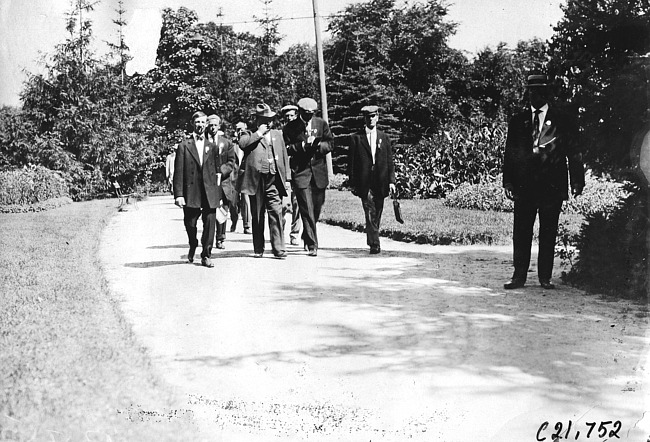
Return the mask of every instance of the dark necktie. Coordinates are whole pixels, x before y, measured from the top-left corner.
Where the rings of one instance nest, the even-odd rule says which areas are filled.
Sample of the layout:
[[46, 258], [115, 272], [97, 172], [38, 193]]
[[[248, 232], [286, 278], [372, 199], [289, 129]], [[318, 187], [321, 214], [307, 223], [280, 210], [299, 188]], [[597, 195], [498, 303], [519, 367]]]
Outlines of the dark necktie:
[[542, 111], [539, 109], [535, 109], [534, 111], [533, 126], [533, 139], [536, 145], [539, 138], [540, 132], [539, 125], [540, 127], [540, 120], [539, 115]]

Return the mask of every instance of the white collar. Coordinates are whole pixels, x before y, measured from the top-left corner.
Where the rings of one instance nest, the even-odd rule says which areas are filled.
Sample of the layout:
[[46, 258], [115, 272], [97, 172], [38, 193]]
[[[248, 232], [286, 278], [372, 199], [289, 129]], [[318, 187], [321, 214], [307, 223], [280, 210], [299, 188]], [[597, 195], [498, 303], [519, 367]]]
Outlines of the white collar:
[[542, 114], [546, 114], [549, 108], [548, 103], [546, 103], [541, 107], [537, 109], [535, 108], [531, 105], [530, 108], [534, 116], [534, 114], [536, 110], [540, 110], [541, 111], [540, 113]]

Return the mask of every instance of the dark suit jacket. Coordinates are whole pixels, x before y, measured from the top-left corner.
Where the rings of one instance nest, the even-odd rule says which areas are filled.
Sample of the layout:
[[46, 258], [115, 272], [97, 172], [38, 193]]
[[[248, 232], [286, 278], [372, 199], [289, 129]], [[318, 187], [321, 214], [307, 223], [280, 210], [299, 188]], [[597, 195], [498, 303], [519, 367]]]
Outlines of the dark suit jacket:
[[392, 148], [390, 138], [383, 132], [377, 129], [377, 147], [375, 157], [374, 174], [371, 149], [364, 128], [364, 132], [352, 135], [348, 155], [348, 167], [349, 185], [358, 196], [366, 196], [371, 188], [375, 194], [384, 198], [389, 195], [389, 183], [395, 183], [395, 175]]
[[192, 208], [202, 208], [202, 187], [205, 191], [209, 208], [218, 208], [221, 197], [221, 190], [217, 183], [217, 172], [219, 168], [219, 162], [217, 146], [205, 139], [202, 166], [199, 162], [198, 154], [196, 150], [194, 138], [190, 137], [181, 142], [177, 148], [174, 166], [173, 188], [174, 198], [184, 197], [186, 206]]
[[[265, 138], [259, 136], [258, 132], [247, 132], [242, 135], [239, 141], [239, 145], [244, 153], [237, 182], [237, 191], [250, 195], [254, 195], [257, 191], [263, 162], [268, 161], [265, 153], [265, 149], [270, 147]], [[278, 130], [271, 130], [271, 144], [278, 158], [276, 162], [278, 175], [282, 181], [282, 185], [277, 185], [281, 196], [288, 196], [283, 182], [291, 180], [291, 171], [289, 167], [289, 161], [286, 148], [283, 139], [282, 132]]]
[[221, 181], [221, 188], [224, 196], [229, 202], [236, 201], [236, 192], [235, 188], [237, 180], [237, 173], [238, 169], [237, 160], [238, 160], [235, 152], [233, 143], [229, 140], [222, 136], [218, 136], [214, 142], [217, 146], [217, 151], [222, 151], [219, 155], [219, 166], [222, 174]]
[[584, 187], [585, 182], [581, 151], [577, 143], [577, 125], [574, 119], [549, 105], [548, 111], [539, 138], [539, 152], [534, 152], [532, 113], [530, 108], [512, 117], [508, 127], [503, 166], [503, 186], [512, 188], [515, 199], [530, 199], [549, 202], [568, 199], [567, 159], [571, 187]]
[[294, 187], [303, 189], [309, 187], [313, 181], [316, 187], [320, 189], [326, 188], [329, 183], [326, 156], [332, 149], [333, 135], [327, 123], [321, 118], [314, 116], [311, 121], [313, 136], [322, 140], [315, 146], [307, 146], [303, 147], [302, 143], [307, 141], [306, 125], [300, 117], [286, 124], [283, 129], [284, 140], [289, 155]]

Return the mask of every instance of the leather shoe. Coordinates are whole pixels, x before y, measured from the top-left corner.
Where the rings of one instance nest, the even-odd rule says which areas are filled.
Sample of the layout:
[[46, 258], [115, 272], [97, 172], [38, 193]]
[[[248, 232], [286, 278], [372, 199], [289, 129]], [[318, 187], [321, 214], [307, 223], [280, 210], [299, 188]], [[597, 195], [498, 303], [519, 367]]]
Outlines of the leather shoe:
[[296, 246], [300, 245], [299, 244], [298, 240], [295, 238], [290, 238], [290, 244]]
[[255, 258], [262, 258], [263, 256], [263, 252], [255, 252], [254, 255]]
[[504, 285], [504, 289], [510, 290], [512, 289], [523, 288], [525, 285], [525, 281], [514, 279], [509, 282], [505, 284]]
[[251, 232], [250, 228], [244, 228], [244, 229], [243, 233], [246, 234], [251, 234]]
[[540, 284], [543, 289], [555, 289], [555, 285], [551, 283], [551, 282], [547, 280], [542, 280], [544, 281], [540, 281]]
[[205, 267], [212, 268], [214, 267], [214, 265], [209, 257], [203, 257], [201, 261], [201, 265]]
[[287, 253], [284, 251], [282, 251], [274, 254], [275, 258], [280, 259], [285, 259], [287, 257]]
[[217, 249], [225, 249], [225, 247], [223, 243], [223, 241], [217, 241], [216, 246]]
[[316, 257], [317, 255], [317, 250], [315, 247], [311, 247], [308, 252], [308, 256]]
[[190, 248], [188, 252], [188, 262], [193, 263], [195, 254], [196, 246], [190, 246]]
[[370, 254], [378, 254], [382, 251], [381, 250], [379, 246], [375, 246], [370, 248]]
[[236, 226], [234, 225], [232, 225], [230, 229], [230, 232], [233, 233], [236, 231]]

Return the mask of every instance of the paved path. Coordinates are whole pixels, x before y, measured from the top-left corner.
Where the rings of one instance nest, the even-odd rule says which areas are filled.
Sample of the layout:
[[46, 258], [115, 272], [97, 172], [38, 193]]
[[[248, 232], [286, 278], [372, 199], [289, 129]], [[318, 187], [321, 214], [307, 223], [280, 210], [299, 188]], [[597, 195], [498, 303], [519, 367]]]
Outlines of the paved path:
[[318, 258], [307, 257], [300, 247], [289, 247], [287, 260], [253, 259], [251, 237], [240, 232], [228, 235], [225, 251], [215, 251], [214, 270], [185, 262], [187, 250], [181, 210], [174, 206], [170, 197], [154, 197], [116, 215], [103, 234], [101, 258], [112, 290], [141, 342], [149, 349], [156, 373], [186, 399], [178, 408], [187, 410], [206, 440], [425, 441], [534, 441], [543, 422], [551, 422], [538, 436], [550, 442], [555, 422], [572, 423], [570, 440], [616, 440], [611, 423], [605, 438], [597, 438], [598, 427], [587, 439], [588, 422], [621, 421], [620, 439], [645, 442], [650, 433], [650, 404], [647, 387], [648, 354], [647, 317], [636, 305], [625, 301], [608, 302], [564, 286], [552, 292], [533, 286], [507, 293], [501, 288], [510, 271], [510, 247], [451, 247], [418, 245], [382, 240], [382, 255], [368, 256], [365, 235], [319, 224], [321, 247]]

